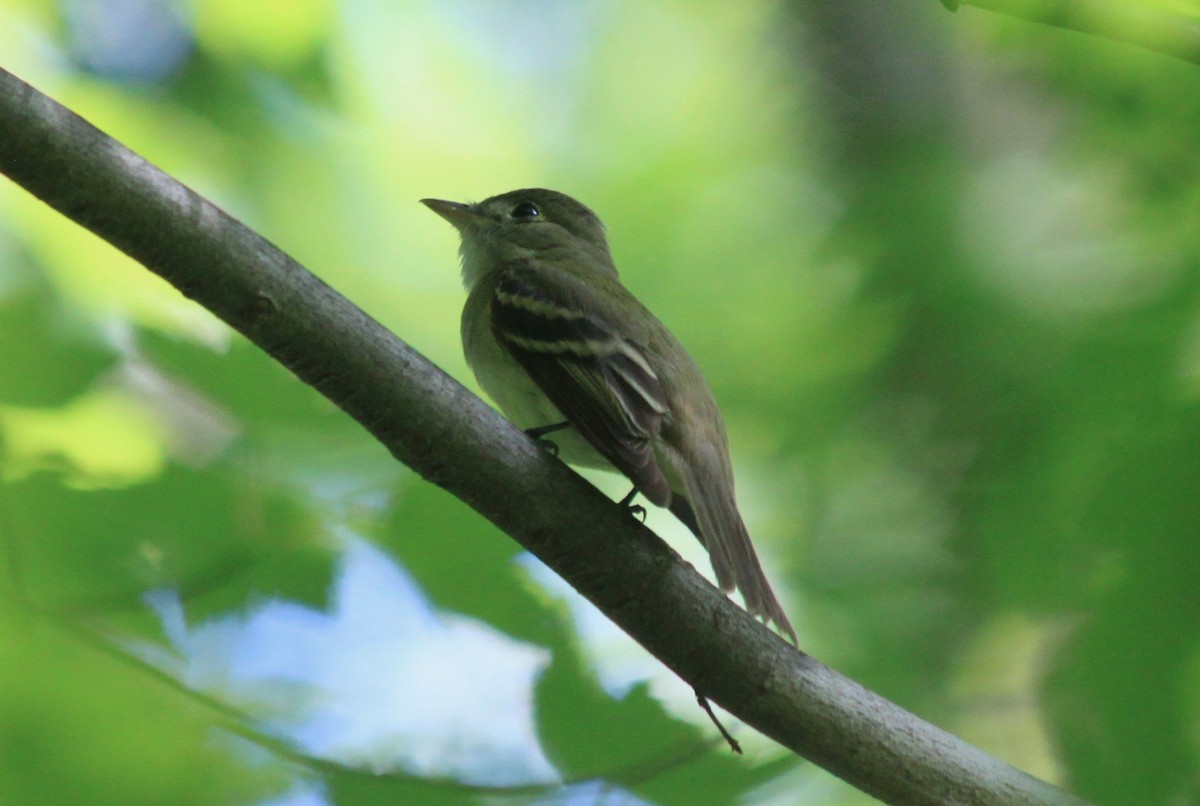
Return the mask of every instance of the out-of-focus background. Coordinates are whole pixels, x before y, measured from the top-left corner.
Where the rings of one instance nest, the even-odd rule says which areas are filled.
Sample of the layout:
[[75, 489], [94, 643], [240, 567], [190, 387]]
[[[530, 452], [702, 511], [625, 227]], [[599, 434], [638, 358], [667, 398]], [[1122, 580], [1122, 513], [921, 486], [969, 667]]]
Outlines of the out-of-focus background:
[[[548, 186], [578, 197], [603, 216], [624, 281], [675, 331], [705, 369], [727, 417], [745, 517], [806, 650], [891, 699], [1020, 767], [1103, 803], [1200, 803], [1200, 684], [1200, 67], [1128, 45], [929, 0], [772, 2], [372, 0], [0, 0], [0, 63], [255, 227], [460, 380], [473, 385], [459, 352], [457, 238], [418, 198], [474, 200], [522, 186]], [[691, 701], [691, 692], [489, 523], [396, 463], [355, 424], [220, 323], [111, 248], [0, 180], [0, 804], [866, 804], [874, 801], [725, 717], [748, 752], [735, 758]], [[664, 511], [648, 522], [707, 574], [703, 552]], [[1162, 3], [1145, 8], [1196, 25], [1196, 2]], [[595, 481], [617, 497], [624, 482], [601, 474]]]

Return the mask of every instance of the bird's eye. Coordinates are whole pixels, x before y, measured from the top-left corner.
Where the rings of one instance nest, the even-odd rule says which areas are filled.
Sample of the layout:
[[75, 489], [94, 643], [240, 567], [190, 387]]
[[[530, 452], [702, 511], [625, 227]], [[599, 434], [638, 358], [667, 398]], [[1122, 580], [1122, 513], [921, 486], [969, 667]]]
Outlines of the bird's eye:
[[511, 212], [511, 217], [517, 219], [534, 219], [540, 216], [540, 210], [534, 204], [527, 202], [521, 202], [514, 207]]

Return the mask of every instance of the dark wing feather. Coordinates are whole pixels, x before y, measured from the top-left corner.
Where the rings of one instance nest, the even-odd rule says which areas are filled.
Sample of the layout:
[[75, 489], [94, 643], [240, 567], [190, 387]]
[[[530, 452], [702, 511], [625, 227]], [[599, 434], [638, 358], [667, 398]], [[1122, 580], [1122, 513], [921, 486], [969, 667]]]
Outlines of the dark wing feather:
[[663, 387], [640, 347], [624, 337], [579, 296], [592, 292], [571, 277], [547, 278], [548, 269], [524, 267], [507, 270], [499, 277], [492, 302], [492, 327], [496, 339], [595, 450], [628, 477], [650, 502], [664, 507], [671, 499], [670, 487], [654, 456], [653, 443], [669, 410]]

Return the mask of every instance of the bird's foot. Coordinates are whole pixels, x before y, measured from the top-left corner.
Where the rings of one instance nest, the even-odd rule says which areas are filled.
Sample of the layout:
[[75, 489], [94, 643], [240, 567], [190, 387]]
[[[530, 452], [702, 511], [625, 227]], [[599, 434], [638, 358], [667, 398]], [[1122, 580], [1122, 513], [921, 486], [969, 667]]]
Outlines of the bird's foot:
[[618, 503], [627, 509], [633, 516], [637, 518], [643, 523], [645, 523], [646, 515], [646, 510], [643, 506], [631, 503], [639, 491], [635, 487]]
[[525, 430], [526, 435], [535, 440], [554, 456], [558, 458], [559, 452], [559, 448], [557, 444], [551, 440], [545, 438], [546, 435], [570, 427], [570, 423], [565, 421], [559, 423]]

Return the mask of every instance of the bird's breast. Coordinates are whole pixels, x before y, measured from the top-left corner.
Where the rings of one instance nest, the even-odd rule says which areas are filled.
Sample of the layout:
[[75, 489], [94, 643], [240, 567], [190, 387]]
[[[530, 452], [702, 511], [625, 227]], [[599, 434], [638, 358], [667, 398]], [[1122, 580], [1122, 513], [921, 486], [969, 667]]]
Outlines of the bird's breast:
[[[470, 307], [474, 304], [490, 304], [490, 290], [482, 300], [475, 299], [474, 291], [469, 297], [463, 318], [462, 337], [466, 359], [479, 384], [508, 420], [524, 430], [566, 422], [566, 417], [550, 401], [519, 364], [496, 340], [491, 328], [490, 317], [486, 315], [471, 315]], [[567, 463], [610, 470], [615, 470], [574, 428], [551, 433], [546, 438], [558, 447], [560, 458]], [[475, 314], [486, 314], [488, 311], [476, 311]]]

